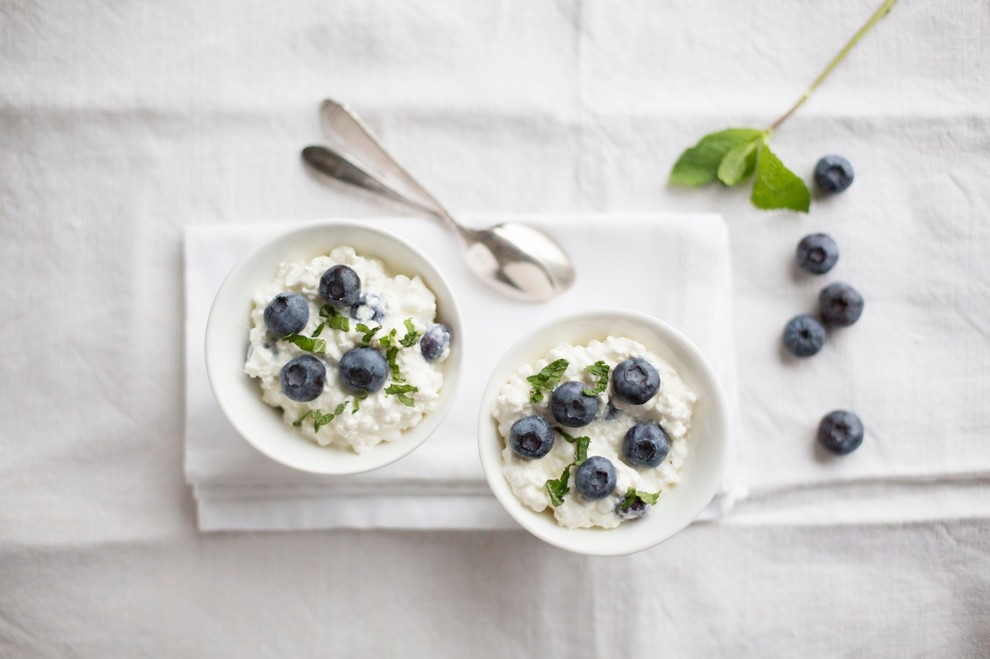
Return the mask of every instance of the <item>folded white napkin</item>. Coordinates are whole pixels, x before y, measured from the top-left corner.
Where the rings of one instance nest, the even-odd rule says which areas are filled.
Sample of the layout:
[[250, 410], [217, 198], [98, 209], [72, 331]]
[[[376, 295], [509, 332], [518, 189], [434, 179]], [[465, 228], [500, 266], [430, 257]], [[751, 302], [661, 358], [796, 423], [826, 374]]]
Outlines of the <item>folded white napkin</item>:
[[[186, 323], [186, 480], [193, 486], [201, 531], [342, 528], [516, 528], [515, 524], [490, 494], [481, 469], [476, 446], [476, 424], [481, 395], [491, 370], [507, 348], [532, 327], [586, 308], [629, 308], [652, 314], [674, 325], [695, 341], [712, 362], [731, 402], [732, 454], [722, 487], [702, 518], [722, 517], [745, 492], [732, 329], [728, 240], [724, 223], [717, 215], [679, 215], [527, 217], [523, 220], [554, 235], [574, 261], [578, 279], [572, 289], [549, 303], [536, 305], [515, 302], [487, 289], [466, 269], [457, 239], [433, 222], [417, 218], [370, 219], [366, 222], [394, 231], [424, 251], [446, 275], [460, 303], [464, 320], [464, 355], [461, 388], [451, 411], [434, 435], [408, 457], [371, 473], [334, 478], [298, 472], [265, 458], [239, 437], [216, 404], [206, 374], [203, 347], [208, 310], [224, 277], [244, 254], [271, 236], [287, 229], [287, 225], [191, 225], [186, 228], [185, 253]], [[498, 219], [477, 217], [473, 224], [480, 226]]]

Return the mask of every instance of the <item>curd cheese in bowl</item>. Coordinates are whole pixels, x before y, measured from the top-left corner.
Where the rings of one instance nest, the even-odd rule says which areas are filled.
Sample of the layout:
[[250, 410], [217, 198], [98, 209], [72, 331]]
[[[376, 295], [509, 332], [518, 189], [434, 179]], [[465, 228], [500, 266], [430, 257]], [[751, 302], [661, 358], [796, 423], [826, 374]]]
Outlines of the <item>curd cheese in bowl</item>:
[[269, 241], [244, 258], [228, 275], [213, 301], [206, 333], [207, 370], [216, 399], [228, 420], [247, 442], [265, 455], [294, 469], [327, 474], [352, 474], [378, 468], [407, 455], [429, 437], [450, 410], [457, 392], [463, 341], [459, 308], [448, 283], [432, 262], [408, 242], [387, 231], [349, 220], [325, 220], [299, 225]]
[[524, 528], [551, 544], [579, 553], [602, 555], [633, 553], [659, 543], [694, 520], [715, 495], [726, 465], [727, 419], [725, 398], [712, 368], [695, 345], [668, 324], [636, 311], [616, 310], [582, 313], [537, 329], [510, 349], [493, 371], [483, 397], [479, 420], [479, 450], [488, 483], [501, 504]]

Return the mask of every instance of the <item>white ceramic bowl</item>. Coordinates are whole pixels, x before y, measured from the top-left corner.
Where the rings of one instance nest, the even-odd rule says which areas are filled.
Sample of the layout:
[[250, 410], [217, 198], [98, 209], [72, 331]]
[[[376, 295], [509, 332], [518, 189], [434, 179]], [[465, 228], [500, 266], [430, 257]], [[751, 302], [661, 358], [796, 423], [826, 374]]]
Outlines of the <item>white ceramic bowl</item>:
[[[725, 470], [727, 453], [727, 412], [724, 394], [713, 369], [698, 348], [682, 334], [666, 323], [641, 313], [623, 310], [587, 312], [571, 316], [534, 331], [511, 347], [493, 371], [482, 398], [479, 422], [479, 451], [486, 478], [495, 496], [510, 515], [529, 532], [552, 545], [578, 553], [592, 555], [622, 555], [644, 550], [672, 536], [693, 521], [714, 497]], [[558, 525], [550, 511], [534, 512], [516, 499], [502, 473], [502, 451], [506, 443], [499, 433], [492, 412], [499, 389], [521, 365], [535, 362], [560, 343], [582, 344], [609, 336], [625, 337], [637, 341], [670, 363], [698, 397], [687, 438], [690, 446], [678, 486], [663, 491], [660, 503], [644, 518], [628, 521], [613, 529], [569, 529]]]
[[[352, 474], [379, 468], [409, 454], [431, 435], [449, 411], [457, 390], [462, 356], [462, 323], [460, 313], [449, 284], [431, 261], [409, 243], [386, 231], [358, 222], [346, 220], [323, 220], [300, 225], [272, 239], [241, 260], [229, 274], [217, 292], [209, 317], [205, 342], [207, 371], [216, 399], [227, 417], [244, 439], [269, 458], [299, 470], [325, 474]], [[248, 377], [243, 370], [248, 341], [253, 293], [273, 279], [280, 262], [310, 259], [330, 252], [337, 245], [351, 245], [360, 255], [380, 258], [392, 274], [419, 275], [437, 299], [437, 320], [450, 326], [452, 338], [449, 357], [442, 363], [445, 379], [438, 406], [396, 441], [381, 443], [363, 454], [333, 447], [323, 447], [298, 434], [283, 421], [281, 409], [263, 403], [258, 382]]]

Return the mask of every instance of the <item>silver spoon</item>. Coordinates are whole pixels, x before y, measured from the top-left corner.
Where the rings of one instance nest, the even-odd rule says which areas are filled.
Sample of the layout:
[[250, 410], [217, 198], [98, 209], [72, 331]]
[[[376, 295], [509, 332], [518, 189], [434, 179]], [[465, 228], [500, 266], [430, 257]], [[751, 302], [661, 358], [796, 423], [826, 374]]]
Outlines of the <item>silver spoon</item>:
[[481, 230], [464, 227], [383, 148], [364, 123], [346, 106], [330, 100], [324, 102], [322, 110], [325, 122], [335, 141], [353, 145], [368, 160], [391, 172], [424, 201], [414, 200], [410, 195], [400, 191], [384, 176], [374, 174], [357, 158], [324, 146], [307, 146], [302, 153], [304, 161], [321, 173], [401, 202], [412, 208], [439, 219], [457, 232], [466, 247], [465, 257], [470, 270], [486, 283], [501, 292], [525, 301], [543, 302], [566, 290], [574, 281], [574, 270], [569, 259], [557, 243], [540, 231], [516, 222], [506, 222]]

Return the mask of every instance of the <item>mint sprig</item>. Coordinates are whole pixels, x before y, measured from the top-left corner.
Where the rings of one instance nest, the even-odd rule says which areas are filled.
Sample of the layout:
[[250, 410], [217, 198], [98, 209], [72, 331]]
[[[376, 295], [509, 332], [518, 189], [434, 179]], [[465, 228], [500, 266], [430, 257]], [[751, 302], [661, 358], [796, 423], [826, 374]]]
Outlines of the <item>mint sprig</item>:
[[619, 504], [622, 510], [628, 510], [638, 499], [645, 504], [652, 505], [656, 504], [662, 492], [651, 493], [642, 491], [629, 487], [625, 499]]
[[802, 179], [784, 165], [768, 146], [768, 140], [775, 131], [810, 98], [813, 93], [872, 27], [889, 12], [897, 0], [885, 0], [875, 12], [834, 57], [799, 99], [767, 129], [733, 128], [707, 134], [694, 146], [685, 150], [674, 165], [669, 176], [670, 185], [696, 187], [707, 185], [717, 180], [728, 188], [743, 184], [756, 173], [756, 179], [750, 197], [752, 205], [763, 210], [788, 209], [800, 212], [809, 212], [811, 199], [809, 189]]
[[400, 340], [400, 344], [404, 347], [410, 347], [416, 344], [419, 338], [419, 333], [415, 328], [411, 319], [407, 318], [404, 322], [407, 332], [405, 336]]
[[406, 394], [418, 392], [418, 387], [406, 384], [393, 384], [385, 389], [385, 395], [395, 395], [405, 406], [414, 407], [414, 399]]
[[341, 331], [350, 332], [350, 324], [348, 318], [331, 305], [323, 304], [318, 314], [324, 318], [328, 327]]
[[311, 409], [300, 416], [297, 420], [291, 424], [298, 428], [307, 417], [312, 417], [314, 422], [314, 432], [318, 432], [320, 428], [329, 423], [343, 412], [347, 405], [348, 401], [345, 401], [337, 405], [333, 412], [323, 413], [319, 410]]
[[537, 403], [543, 400], [544, 396], [543, 391], [551, 391], [556, 387], [568, 366], [567, 360], [561, 358], [550, 363], [546, 366], [537, 374], [525, 378], [532, 386], [530, 399], [532, 403]]
[[580, 466], [587, 458], [588, 449], [590, 445], [590, 438], [586, 436], [574, 437], [558, 427], [554, 430], [570, 443], [575, 445], [575, 455], [572, 461], [566, 465], [559, 479], [548, 479], [545, 484], [545, 488], [548, 494], [552, 506], [556, 507], [562, 504], [565, 496], [570, 490], [568, 483], [571, 467]]
[[596, 396], [604, 392], [607, 388], [609, 379], [608, 379], [610, 368], [604, 361], [599, 360], [593, 364], [586, 367], [584, 371], [597, 379], [596, 385], [592, 388], [586, 387], [582, 390], [584, 394], [590, 396]]
[[356, 330], [363, 335], [361, 340], [362, 346], [369, 346], [372, 339], [376, 333], [382, 329], [381, 324], [373, 328], [369, 328], [365, 323], [358, 323], [356, 326]]

